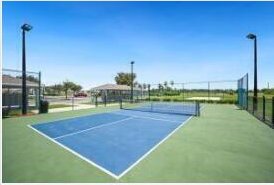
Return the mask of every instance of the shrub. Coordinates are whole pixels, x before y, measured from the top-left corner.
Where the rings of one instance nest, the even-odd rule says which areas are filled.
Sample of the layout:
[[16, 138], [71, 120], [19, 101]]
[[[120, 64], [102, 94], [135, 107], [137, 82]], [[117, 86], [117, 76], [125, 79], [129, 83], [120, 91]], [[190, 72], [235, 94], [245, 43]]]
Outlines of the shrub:
[[172, 100], [175, 102], [179, 102], [183, 101], [183, 100], [175, 98]]
[[163, 101], [168, 101], [168, 102], [172, 100], [169, 98], [163, 98]]
[[160, 101], [160, 98], [152, 98], [151, 101]]

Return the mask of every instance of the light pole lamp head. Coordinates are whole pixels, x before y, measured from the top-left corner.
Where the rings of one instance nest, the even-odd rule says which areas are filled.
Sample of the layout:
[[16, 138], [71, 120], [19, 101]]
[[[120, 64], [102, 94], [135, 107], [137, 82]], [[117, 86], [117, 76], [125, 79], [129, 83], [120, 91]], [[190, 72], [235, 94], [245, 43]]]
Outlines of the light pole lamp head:
[[256, 35], [251, 33], [249, 33], [246, 37], [249, 39], [253, 39], [251, 40], [256, 39]]
[[27, 24], [23, 24], [21, 27], [22, 30], [25, 31], [30, 31], [33, 27], [31, 25]]
[[133, 61], [131, 61], [131, 65], [132, 65], [136, 62]]

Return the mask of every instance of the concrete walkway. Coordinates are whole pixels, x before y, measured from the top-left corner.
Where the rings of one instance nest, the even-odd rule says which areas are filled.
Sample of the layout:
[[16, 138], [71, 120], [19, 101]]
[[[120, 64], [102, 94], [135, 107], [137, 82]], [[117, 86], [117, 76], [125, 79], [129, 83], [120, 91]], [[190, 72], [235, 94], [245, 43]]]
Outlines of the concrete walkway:
[[[68, 107], [55, 108], [49, 109], [48, 113], [62, 112], [74, 110], [88, 109], [92, 108], [96, 108], [96, 106], [94, 105], [80, 104], [76, 104], [76, 105]], [[107, 104], [107, 107], [112, 106], [116, 106], [119, 104], [117, 103], [113, 103], [111, 104]], [[38, 113], [38, 110], [35, 110], [31, 112]], [[105, 105], [100, 105], [100, 107], [104, 106]]]

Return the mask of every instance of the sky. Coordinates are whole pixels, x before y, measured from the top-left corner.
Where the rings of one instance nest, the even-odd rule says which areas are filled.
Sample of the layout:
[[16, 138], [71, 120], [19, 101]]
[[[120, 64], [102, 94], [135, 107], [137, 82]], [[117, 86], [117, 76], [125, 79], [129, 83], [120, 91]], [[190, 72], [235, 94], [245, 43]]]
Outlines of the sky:
[[274, 2], [9, 2], [3, 2], [2, 18], [3, 56], [2, 68], [21, 69], [22, 47], [22, 35], [20, 27], [23, 23], [31, 24], [34, 28], [26, 34], [27, 48], [27, 71], [42, 71], [42, 83], [49, 85], [60, 83], [66, 80], [72, 81], [81, 85], [86, 89], [107, 83], [115, 83], [114, 78], [117, 72], [130, 72], [130, 61], [135, 61], [134, 70], [137, 74], [137, 82], [142, 83], [149, 83], [154, 84], [172, 80], [176, 83], [197, 81], [236, 80], [249, 72], [251, 84], [253, 80], [253, 41], [246, 38], [247, 33], [253, 33], [257, 35], [258, 43], [258, 88], [266, 88], [268, 83], [274, 89]]

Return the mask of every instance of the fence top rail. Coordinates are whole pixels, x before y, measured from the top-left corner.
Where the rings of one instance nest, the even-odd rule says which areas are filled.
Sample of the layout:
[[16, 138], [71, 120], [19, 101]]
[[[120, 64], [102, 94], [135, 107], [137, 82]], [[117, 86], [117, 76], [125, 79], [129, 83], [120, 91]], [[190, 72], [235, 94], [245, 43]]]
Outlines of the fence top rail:
[[[210, 83], [224, 83], [229, 82], [234, 83], [238, 81], [239, 80], [220, 80], [218, 81], [203, 81], [189, 82], [184, 82], [172, 83], [175, 85], [179, 85], [182, 84], [180, 85], [189, 84], [195, 84]], [[158, 85], [163, 83], [157, 83], [155, 84], [149, 84], [152, 85]]]
[[[4, 68], [3, 67], [2, 72], [6, 71], [9, 72], [21, 72], [19, 73], [23, 72], [21, 70], [9, 69]], [[26, 73], [39, 75], [40, 72], [38, 72], [26, 71]]]
[[248, 73], [245, 74], [245, 75], [241, 77], [238, 81], [246, 77], [248, 77]]

